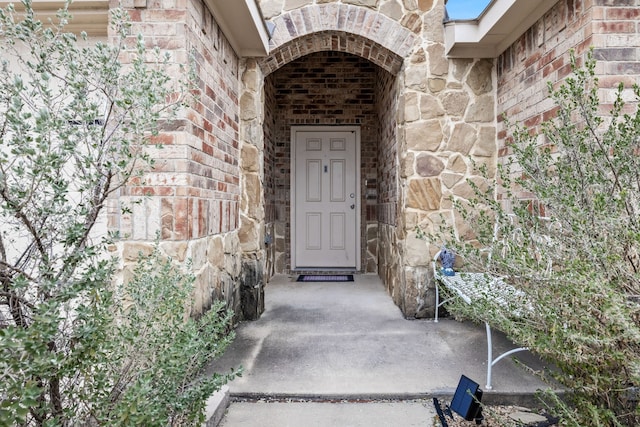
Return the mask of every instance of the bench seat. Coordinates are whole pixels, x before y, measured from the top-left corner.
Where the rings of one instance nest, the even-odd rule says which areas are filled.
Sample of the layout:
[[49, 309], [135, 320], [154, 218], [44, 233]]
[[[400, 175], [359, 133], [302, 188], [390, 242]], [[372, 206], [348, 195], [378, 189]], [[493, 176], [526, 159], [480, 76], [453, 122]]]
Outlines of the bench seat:
[[[453, 298], [459, 298], [467, 304], [473, 304], [480, 301], [488, 301], [515, 316], [520, 317], [523, 313], [532, 309], [531, 305], [526, 300], [526, 294], [506, 282], [501, 278], [492, 276], [486, 273], [476, 272], [457, 272], [452, 276], [444, 275], [439, 267], [440, 250], [433, 259], [433, 268], [436, 287], [435, 291], [436, 301], [434, 322], [438, 322], [438, 308]], [[501, 354], [493, 359], [492, 337], [490, 324], [484, 320], [487, 337], [487, 378], [486, 389], [492, 389], [492, 367], [503, 358], [518, 352], [528, 350], [528, 347], [518, 347]], [[453, 293], [453, 297], [440, 302], [440, 286], [444, 286]]]

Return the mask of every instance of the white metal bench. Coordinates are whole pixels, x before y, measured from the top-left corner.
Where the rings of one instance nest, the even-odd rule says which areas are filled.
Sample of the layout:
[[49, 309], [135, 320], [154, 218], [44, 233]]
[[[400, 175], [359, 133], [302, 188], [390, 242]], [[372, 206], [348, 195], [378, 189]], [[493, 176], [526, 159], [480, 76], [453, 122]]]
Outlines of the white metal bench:
[[[439, 267], [439, 258], [442, 251], [438, 251], [433, 260], [433, 268], [436, 285], [435, 290], [436, 301], [434, 322], [438, 322], [438, 308], [453, 298], [461, 298], [465, 303], [470, 304], [483, 299], [491, 302], [502, 309], [507, 310], [515, 316], [521, 316], [523, 311], [531, 310], [530, 304], [514, 304], [514, 301], [526, 301], [524, 293], [505, 282], [500, 278], [491, 276], [485, 273], [465, 272], [457, 272], [452, 276], [444, 275]], [[485, 321], [487, 340], [487, 380], [486, 389], [492, 389], [492, 367], [502, 359], [518, 352], [528, 350], [528, 347], [518, 347], [503, 353], [494, 359], [493, 355], [491, 326]], [[442, 284], [454, 294], [451, 298], [440, 302], [440, 288]]]

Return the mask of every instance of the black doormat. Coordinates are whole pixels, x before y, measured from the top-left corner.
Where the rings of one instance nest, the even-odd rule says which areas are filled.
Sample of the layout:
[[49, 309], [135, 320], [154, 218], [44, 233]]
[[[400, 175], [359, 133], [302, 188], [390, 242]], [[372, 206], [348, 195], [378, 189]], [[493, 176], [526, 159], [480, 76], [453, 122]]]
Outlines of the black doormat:
[[299, 282], [353, 282], [354, 280], [353, 275], [299, 275], [296, 281]]

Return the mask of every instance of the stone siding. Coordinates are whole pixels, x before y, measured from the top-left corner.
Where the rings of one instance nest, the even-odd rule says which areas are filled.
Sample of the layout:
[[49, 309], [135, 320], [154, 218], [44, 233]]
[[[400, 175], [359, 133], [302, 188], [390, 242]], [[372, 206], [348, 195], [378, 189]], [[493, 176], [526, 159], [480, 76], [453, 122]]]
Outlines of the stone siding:
[[[495, 87], [493, 62], [485, 60], [448, 60], [444, 55], [444, 1], [406, 0], [344, 1], [262, 0], [260, 6], [265, 17], [275, 25], [270, 55], [259, 62], [268, 81], [294, 64], [312, 63], [315, 52], [342, 52], [360, 57], [362, 61], [377, 65], [372, 88], [375, 95], [375, 145], [368, 145], [363, 124], [363, 166], [362, 180], [364, 217], [362, 233], [365, 271], [378, 270], [394, 300], [407, 317], [432, 316], [433, 283], [426, 274], [432, 254], [437, 249], [416, 238], [415, 225], [433, 229], [443, 215], [455, 226], [448, 196], [469, 197], [469, 189], [464, 178], [479, 180], [471, 166], [471, 159], [495, 169]], [[274, 141], [264, 143], [289, 144], [289, 136], [282, 123], [336, 123], [322, 114], [310, 116], [313, 110], [304, 111], [305, 99], [300, 100], [298, 113], [283, 108], [280, 99], [290, 87], [275, 86], [266, 91], [275, 100], [268, 108], [283, 109], [284, 115], [275, 117]], [[276, 240], [285, 242], [284, 247], [288, 251], [288, 207], [280, 203], [288, 198], [288, 180], [275, 178], [276, 216], [285, 224]], [[288, 149], [282, 155], [274, 154], [274, 166], [264, 166], [276, 173], [289, 168]], [[307, 88], [297, 78], [301, 92]], [[362, 89], [370, 83], [361, 80]], [[288, 261], [275, 263], [286, 267]]]

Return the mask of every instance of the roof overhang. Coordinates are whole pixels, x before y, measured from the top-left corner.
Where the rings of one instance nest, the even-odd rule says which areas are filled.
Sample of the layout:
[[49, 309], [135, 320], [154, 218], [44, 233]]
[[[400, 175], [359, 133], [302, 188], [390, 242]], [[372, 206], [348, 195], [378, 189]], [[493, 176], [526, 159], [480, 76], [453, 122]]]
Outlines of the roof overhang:
[[[205, 0], [215, 19], [237, 54], [242, 57], [255, 56], [264, 56], [268, 55], [269, 33], [265, 21], [255, 0]], [[73, 0], [68, 9], [74, 18], [65, 27], [68, 32], [80, 33], [84, 31], [91, 36], [106, 36], [108, 28], [109, 0]], [[56, 20], [56, 14], [58, 10], [64, 7], [64, 0], [33, 0], [32, 5], [37, 15], [38, 19], [45, 23], [50, 19]], [[24, 10], [22, 3], [18, 0], [11, 1], [0, 0], [0, 7], [6, 7], [9, 3], [13, 3], [17, 11]]]
[[213, 14], [216, 21], [237, 54], [242, 57], [262, 57], [267, 55], [269, 50], [269, 33], [265, 21], [255, 0], [205, 0], [205, 2]]
[[478, 18], [470, 20], [453, 20], [444, 23], [445, 29], [445, 51], [447, 56], [451, 58], [494, 58], [498, 56], [505, 50], [550, 9], [559, 0], [493, 0], [485, 9]]
[[[66, 31], [78, 34], [84, 31], [90, 36], [106, 36], [108, 28], [109, 4], [109, 0], [74, 0], [69, 6], [68, 10], [73, 17], [65, 27]], [[37, 19], [44, 23], [48, 23], [50, 19], [54, 22], [58, 21], [56, 17], [57, 12], [64, 7], [65, 3], [63, 0], [33, 0], [32, 5]], [[24, 5], [18, 0], [12, 1], [0, 1], [0, 8], [5, 8], [8, 4], [13, 3], [16, 11], [24, 11]]]

